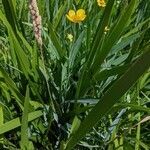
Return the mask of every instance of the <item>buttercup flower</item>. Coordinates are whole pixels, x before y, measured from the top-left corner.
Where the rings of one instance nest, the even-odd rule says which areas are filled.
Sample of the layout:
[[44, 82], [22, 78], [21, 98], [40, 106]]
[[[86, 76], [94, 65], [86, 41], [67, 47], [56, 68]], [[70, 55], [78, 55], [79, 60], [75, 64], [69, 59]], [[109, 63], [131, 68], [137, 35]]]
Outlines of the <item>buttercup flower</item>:
[[77, 23], [81, 22], [82, 21], [86, 18], [85, 10], [84, 9], [80, 9], [75, 12], [74, 10], [69, 10], [68, 14], [66, 14], [66, 16], [68, 19], [69, 20], [72, 22]]
[[105, 7], [106, 5], [106, 4], [105, 0], [97, 0], [98, 5], [101, 7]]

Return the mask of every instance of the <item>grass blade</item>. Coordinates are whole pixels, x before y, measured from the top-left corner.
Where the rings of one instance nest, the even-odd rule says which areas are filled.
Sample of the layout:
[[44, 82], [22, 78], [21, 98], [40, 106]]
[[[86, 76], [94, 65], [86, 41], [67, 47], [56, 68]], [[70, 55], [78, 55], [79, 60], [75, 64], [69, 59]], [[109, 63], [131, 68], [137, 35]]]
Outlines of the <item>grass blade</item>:
[[[18, 118], [20, 117], [16, 118], [8, 122], [7, 122], [0, 126], [1, 131], [0, 129], [0, 135], [7, 132], [12, 130], [16, 128], [21, 126], [20, 118]], [[38, 110], [40, 111], [35, 111], [28, 114], [28, 122], [30, 122], [42, 116], [43, 115], [42, 111]]]
[[29, 141], [28, 140], [28, 118], [29, 104], [29, 98], [30, 100], [29, 91], [29, 87], [27, 86], [26, 94], [24, 103], [24, 107], [22, 119], [21, 125], [22, 123], [21, 128], [21, 149], [25, 149], [28, 148]]

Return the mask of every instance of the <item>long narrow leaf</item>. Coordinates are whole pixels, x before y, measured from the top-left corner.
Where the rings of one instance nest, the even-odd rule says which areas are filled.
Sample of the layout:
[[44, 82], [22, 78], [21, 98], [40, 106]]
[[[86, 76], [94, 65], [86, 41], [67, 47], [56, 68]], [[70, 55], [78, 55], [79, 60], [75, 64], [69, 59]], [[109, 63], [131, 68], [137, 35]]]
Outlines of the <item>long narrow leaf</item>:
[[24, 103], [24, 107], [22, 119], [21, 125], [22, 123], [21, 128], [21, 149], [26, 149], [27, 148], [29, 143], [28, 138], [28, 118], [29, 104], [29, 98], [30, 100], [29, 93], [29, 87], [27, 86], [26, 94]]
[[[0, 135], [14, 129], [21, 126], [20, 118], [19, 117], [17, 118], [12, 120], [8, 122], [7, 122], [0, 126]], [[38, 118], [41, 116], [42, 116], [43, 112], [42, 114], [42, 111], [35, 111], [30, 113], [29, 112], [28, 118], [28, 122], [29, 122]]]

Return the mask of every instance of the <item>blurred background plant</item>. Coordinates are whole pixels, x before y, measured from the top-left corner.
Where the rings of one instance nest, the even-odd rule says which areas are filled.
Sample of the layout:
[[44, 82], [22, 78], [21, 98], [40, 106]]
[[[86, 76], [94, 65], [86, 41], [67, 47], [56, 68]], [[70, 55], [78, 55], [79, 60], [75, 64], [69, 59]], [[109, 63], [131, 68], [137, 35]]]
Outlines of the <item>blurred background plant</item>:
[[[72, 149], [115, 150], [150, 149], [150, 134], [149, 130], [150, 126], [149, 122], [150, 118], [150, 74], [149, 70], [150, 62], [150, 38], [149, 34], [150, 30], [150, 1], [144, 0], [113, 0], [103, 1], [107, 4], [100, 6], [97, 0], [82, 1], [78, 0], [68, 0], [64, 1], [58, 0], [37, 0], [39, 10], [42, 20], [42, 37], [43, 43], [42, 48], [43, 56], [41, 56], [41, 50], [34, 37], [34, 33], [31, 16], [29, 10], [29, 1], [25, 0], [0, 0], [0, 149], [41, 149], [45, 150], [54, 149], [68, 150]], [[70, 17], [78, 17], [78, 23], [69, 21], [66, 16], [71, 9], [75, 11], [79, 9], [85, 10], [86, 18], [82, 12]]]

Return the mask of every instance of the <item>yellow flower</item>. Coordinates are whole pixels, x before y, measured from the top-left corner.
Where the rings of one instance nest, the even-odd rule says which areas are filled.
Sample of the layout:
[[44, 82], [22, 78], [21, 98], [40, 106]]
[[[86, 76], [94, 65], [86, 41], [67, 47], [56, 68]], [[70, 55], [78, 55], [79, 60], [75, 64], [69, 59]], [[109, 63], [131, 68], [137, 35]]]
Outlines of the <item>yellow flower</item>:
[[103, 30], [108, 31], [110, 30], [107, 25], [106, 27], [105, 25], [105, 29]]
[[106, 5], [106, 4], [105, 0], [97, 0], [98, 5], [101, 7], [105, 7]]
[[110, 30], [107, 25], [106, 27], [105, 25], [104, 32], [105, 34]]
[[85, 10], [84, 9], [80, 9], [75, 12], [74, 10], [69, 10], [68, 14], [66, 14], [66, 16], [68, 19], [69, 20], [72, 22], [77, 23], [81, 22], [82, 21], [86, 18]]
[[68, 33], [67, 36], [67, 40], [68, 38], [71, 43], [73, 40], [73, 35]]

